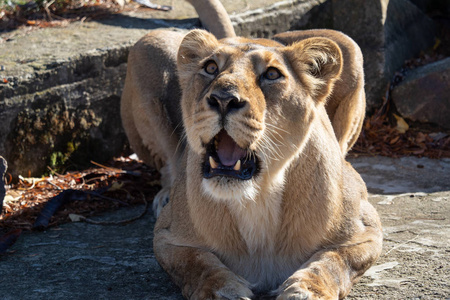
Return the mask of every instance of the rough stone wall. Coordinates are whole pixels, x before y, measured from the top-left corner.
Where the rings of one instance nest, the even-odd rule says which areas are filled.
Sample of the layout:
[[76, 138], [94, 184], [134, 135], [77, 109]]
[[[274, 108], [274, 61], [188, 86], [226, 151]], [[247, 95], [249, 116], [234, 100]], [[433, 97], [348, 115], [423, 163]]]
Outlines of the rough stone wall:
[[365, 1], [355, 0], [333, 0], [333, 28], [344, 32], [354, 39], [361, 48], [364, 56], [365, 84], [367, 100], [367, 107], [370, 111], [380, 106], [388, 84], [392, 78], [394, 72], [403, 65], [404, 61], [416, 56], [433, 45], [435, 37], [435, 30], [433, 21], [408, 0], [369, 0]]
[[4, 153], [9, 163], [12, 175], [36, 175], [48, 171], [46, 167], [56, 168], [71, 165], [70, 160], [77, 162], [93, 160], [102, 161], [120, 153], [126, 145], [126, 139], [120, 121], [120, 98], [125, 76], [128, 47], [106, 51], [100, 51], [65, 62], [56, 63], [29, 76], [28, 80], [7, 85], [0, 90], [0, 97], [5, 100], [0, 102], [0, 118], [7, 127], [0, 131], [0, 153]]
[[[147, 19], [136, 16], [118, 16], [110, 20], [74, 25], [59, 29], [51, 28], [34, 32], [25, 37], [12, 37], [5, 43], [0, 44], [0, 65], [4, 66], [0, 71], [0, 152], [9, 163], [9, 171], [14, 176], [19, 174], [38, 176], [47, 170], [47, 166], [57, 168], [94, 160], [100, 162], [122, 153], [127, 143], [120, 121], [119, 104], [125, 76], [127, 56], [131, 45], [151, 29], [173, 27], [187, 29], [199, 26], [198, 19]], [[255, 0], [249, 11], [244, 5], [240, 12], [230, 14], [237, 35], [270, 38], [276, 33], [292, 30], [316, 28], [334, 28], [350, 35], [362, 48], [365, 60], [367, 107], [370, 111], [380, 105], [387, 85], [393, 73], [402, 63], [430, 45], [434, 38], [432, 22], [408, 0]], [[232, 11], [236, 5], [233, 1], [223, 0], [228, 11]]]
[[[129, 50], [132, 44], [148, 30], [171, 26], [187, 29], [200, 26], [197, 19], [174, 20], [142, 20], [135, 17], [119, 16], [116, 21], [108, 20], [100, 24], [92, 23], [77, 27], [73, 26], [59, 30], [54, 29], [44, 30], [25, 38], [9, 43], [17, 47], [17, 53], [8, 53], [5, 60], [6, 72], [0, 74], [7, 82], [0, 82], [0, 119], [3, 123], [0, 127], [0, 151], [9, 163], [9, 171], [15, 178], [18, 174], [36, 176], [48, 171], [47, 165], [59, 172], [68, 167], [77, 167], [92, 160], [100, 162], [121, 154], [127, 147], [127, 142], [120, 120], [120, 99], [126, 72], [126, 63]], [[270, 6], [233, 15], [232, 19], [238, 34], [257, 37], [271, 37], [273, 34], [291, 29], [306, 13], [326, 0], [296, 0], [277, 2]], [[51, 46], [55, 47], [55, 54], [51, 48], [42, 47], [41, 40], [48, 40]], [[61, 46], [61, 41], [65, 41], [65, 45]], [[116, 27], [110, 28], [111, 23]]]
[[[323, 8], [327, 0], [290, 0], [286, 1], [281, 1], [262, 9], [251, 10], [231, 17], [237, 35], [259, 38], [270, 38], [275, 34], [291, 30], [303, 29], [308, 27], [312, 21], [312, 15], [320, 20], [315, 22], [316, 24], [325, 23], [325, 17], [322, 13], [322, 9], [318, 10], [317, 8]], [[315, 27], [324, 27], [324, 24], [321, 24]]]

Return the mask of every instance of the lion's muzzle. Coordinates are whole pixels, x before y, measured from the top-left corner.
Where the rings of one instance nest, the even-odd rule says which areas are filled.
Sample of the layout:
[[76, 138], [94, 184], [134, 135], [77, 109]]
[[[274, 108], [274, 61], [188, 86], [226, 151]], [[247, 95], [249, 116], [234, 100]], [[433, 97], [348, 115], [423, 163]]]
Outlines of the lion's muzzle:
[[248, 180], [257, 174], [259, 161], [256, 155], [252, 151], [241, 148], [228, 134], [225, 130], [221, 130], [206, 147], [206, 154], [203, 166], [203, 175], [206, 179], [218, 176], [235, 178], [242, 180]]

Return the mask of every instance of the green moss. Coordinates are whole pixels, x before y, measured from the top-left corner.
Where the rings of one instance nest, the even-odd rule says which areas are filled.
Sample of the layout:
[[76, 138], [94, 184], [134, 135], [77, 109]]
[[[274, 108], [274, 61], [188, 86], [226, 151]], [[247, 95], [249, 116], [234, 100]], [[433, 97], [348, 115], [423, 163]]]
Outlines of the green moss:
[[72, 166], [83, 165], [90, 160], [89, 157], [92, 156], [92, 151], [100, 152], [97, 147], [93, 146], [95, 143], [90, 136], [90, 131], [100, 126], [102, 120], [94, 114], [96, 113], [89, 109], [69, 109], [57, 105], [50, 108], [44, 108], [31, 110], [29, 109], [22, 111], [18, 116], [16, 121], [13, 142], [16, 147], [16, 153], [17, 159], [21, 159], [31, 152], [37, 157], [41, 157], [45, 159], [47, 163], [54, 171], [61, 172]]
[[67, 158], [66, 159], [65, 155], [60, 152], [53, 152], [50, 156], [50, 166], [53, 170], [58, 171], [60, 170], [56, 170], [54, 169], [58, 169], [62, 166], [63, 166]]
[[79, 141], [78, 143], [76, 143], [72, 141], [67, 143], [67, 147], [65, 152], [52, 152], [49, 158], [49, 165], [52, 170], [58, 173], [63, 172], [67, 167], [67, 165], [72, 155], [77, 149], [79, 145]]

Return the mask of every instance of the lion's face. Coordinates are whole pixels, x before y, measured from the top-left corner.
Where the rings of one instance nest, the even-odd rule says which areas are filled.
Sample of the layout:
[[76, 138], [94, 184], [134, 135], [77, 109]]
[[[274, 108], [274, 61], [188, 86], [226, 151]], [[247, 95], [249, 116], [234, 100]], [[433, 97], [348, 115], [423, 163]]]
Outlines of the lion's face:
[[341, 55], [337, 46], [329, 40], [321, 38], [310, 39], [285, 47], [271, 40], [252, 40], [236, 38], [217, 41], [214, 36], [204, 31], [197, 30], [188, 34], [181, 44], [178, 55], [178, 67], [180, 82], [183, 90], [182, 107], [184, 127], [189, 145], [202, 159], [203, 190], [218, 200], [237, 200], [252, 199], [264, 185], [268, 184], [267, 177], [283, 182], [284, 171], [293, 157], [297, 155], [308, 138], [308, 134], [318, 106], [322, 105], [332, 87], [334, 80], [341, 70]]

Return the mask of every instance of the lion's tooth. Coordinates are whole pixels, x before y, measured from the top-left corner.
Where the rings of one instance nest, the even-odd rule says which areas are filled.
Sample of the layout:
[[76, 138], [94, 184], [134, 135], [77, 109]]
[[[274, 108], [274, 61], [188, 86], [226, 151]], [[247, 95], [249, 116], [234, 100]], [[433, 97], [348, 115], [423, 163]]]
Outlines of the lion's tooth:
[[217, 162], [210, 156], [209, 157], [209, 161], [211, 168], [216, 169], [218, 166]]
[[238, 160], [233, 168], [235, 171], [239, 171], [241, 167], [241, 160]]

